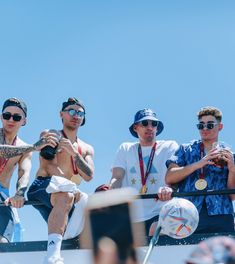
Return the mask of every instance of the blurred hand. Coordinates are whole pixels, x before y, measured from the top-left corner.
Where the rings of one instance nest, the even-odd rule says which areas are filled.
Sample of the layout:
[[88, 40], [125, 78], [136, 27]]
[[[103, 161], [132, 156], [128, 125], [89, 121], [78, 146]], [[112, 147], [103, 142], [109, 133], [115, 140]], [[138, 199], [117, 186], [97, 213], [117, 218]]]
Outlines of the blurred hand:
[[[95, 258], [95, 264], [119, 264], [120, 262], [120, 260], [118, 258], [117, 246], [113, 240], [107, 237], [105, 237], [99, 241], [98, 246], [98, 253], [96, 257]], [[129, 257], [125, 262], [125, 264], [138, 264], [138, 263]], [[122, 263], [124, 263], [123, 261]]]
[[101, 239], [98, 245], [98, 254], [96, 258], [95, 259], [95, 264], [118, 264], [118, 258], [116, 245], [112, 239], [106, 237], [102, 239]]

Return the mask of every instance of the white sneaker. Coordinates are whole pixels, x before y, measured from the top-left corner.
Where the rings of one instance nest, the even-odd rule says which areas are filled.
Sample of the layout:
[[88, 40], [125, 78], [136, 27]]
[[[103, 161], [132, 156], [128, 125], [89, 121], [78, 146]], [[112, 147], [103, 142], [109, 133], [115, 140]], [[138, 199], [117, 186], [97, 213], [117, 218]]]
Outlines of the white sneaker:
[[64, 264], [63, 258], [59, 257], [50, 257], [48, 260], [47, 256], [44, 260], [43, 264]]

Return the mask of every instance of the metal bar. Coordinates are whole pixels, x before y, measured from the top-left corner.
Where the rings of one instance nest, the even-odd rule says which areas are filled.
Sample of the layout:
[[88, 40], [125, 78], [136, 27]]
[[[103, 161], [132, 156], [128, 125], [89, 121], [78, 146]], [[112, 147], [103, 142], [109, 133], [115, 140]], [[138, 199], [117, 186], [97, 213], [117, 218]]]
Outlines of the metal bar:
[[[201, 191], [183, 192], [174, 192], [172, 193], [172, 197], [182, 197], [195, 196], [199, 196], [216, 195], [224, 195], [235, 194], [235, 189], [225, 189], [221, 190], [207, 190]], [[142, 199], [145, 199], [158, 198], [158, 195], [156, 194], [145, 194], [137, 196]]]
[[[43, 203], [39, 201], [25, 201], [24, 205], [43, 205]], [[4, 202], [0, 202], [0, 206], [6, 206]], [[10, 207], [10, 204], [9, 205]]]
[[161, 230], [161, 226], [157, 226], [157, 227], [151, 240], [149, 244], [149, 246], [143, 262], [143, 264], [147, 264], [149, 258], [151, 254], [154, 247], [155, 245], [156, 247], [160, 234]]
[[[174, 192], [172, 193], [172, 197], [183, 197], [194, 196], [198, 196], [217, 195], [226, 195], [235, 194], [235, 189], [225, 189], [221, 190], [206, 190], [202, 191], [184, 192]], [[141, 195], [138, 195], [137, 198], [142, 199], [151, 199], [158, 198], [158, 195], [156, 194], [145, 194]], [[41, 205], [44, 204], [39, 201], [25, 201], [24, 205]], [[3, 203], [5, 202], [0, 202], [0, 206], [7, 206]]]

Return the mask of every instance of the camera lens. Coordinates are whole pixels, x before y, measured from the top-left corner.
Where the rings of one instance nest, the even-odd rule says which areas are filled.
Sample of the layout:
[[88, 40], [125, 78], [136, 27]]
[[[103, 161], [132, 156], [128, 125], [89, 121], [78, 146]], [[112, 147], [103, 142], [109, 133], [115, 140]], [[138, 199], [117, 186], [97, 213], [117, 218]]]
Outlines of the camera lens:
[[50, 146], [47, 146], [43, 148], [40, 152], [40, 154], [44, 159], [49, 160], [53, 160], [55, 157], [57, 147], [54, 148]]

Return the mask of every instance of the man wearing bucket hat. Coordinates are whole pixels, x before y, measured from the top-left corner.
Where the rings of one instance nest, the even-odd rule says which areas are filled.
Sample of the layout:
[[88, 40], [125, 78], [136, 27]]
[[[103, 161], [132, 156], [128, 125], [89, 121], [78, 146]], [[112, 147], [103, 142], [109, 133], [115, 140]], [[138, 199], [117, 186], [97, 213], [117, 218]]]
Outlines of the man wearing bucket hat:
[[110, 182], [110, 188], [133, 187], [141, 194], [152, 193], [158, 193], [160, 202], [153, 199], [146, 199], [142, 201], [143, 207], [143, 212], [134, 220], [137, 222], [144, 222], [147, 234], [152, 223], [158, 220], [158, 216], [163, 203], [171, 198], [172, 189], [166, 186], [165, 181], [166, 166], [165, 165], [166, 160], [175, 152], [179, 145], [174, 141], [165, 141], [163, 140], [157, 141], [156, 137], [162, 132], [164, 127], [163, 122], [156, 118], [156, 114], [153, 110], [145, 108], [145, 109], [140, 110], [135, 114], [134, 121], [129, 128], [130, 133], [136, 138], [138, 138], [138, 142], [129, 143], [131, 142], [122, 143], [118, 150], [112, 166], [112, 178]]

